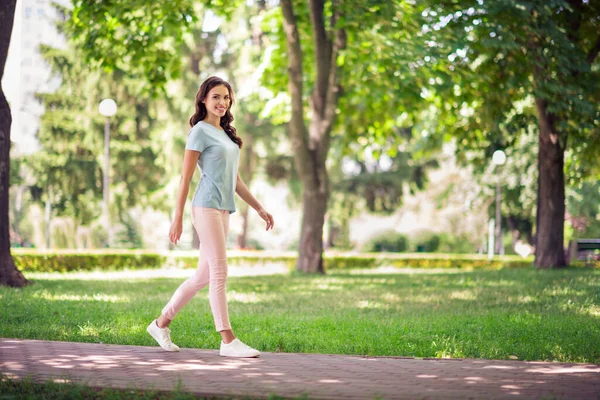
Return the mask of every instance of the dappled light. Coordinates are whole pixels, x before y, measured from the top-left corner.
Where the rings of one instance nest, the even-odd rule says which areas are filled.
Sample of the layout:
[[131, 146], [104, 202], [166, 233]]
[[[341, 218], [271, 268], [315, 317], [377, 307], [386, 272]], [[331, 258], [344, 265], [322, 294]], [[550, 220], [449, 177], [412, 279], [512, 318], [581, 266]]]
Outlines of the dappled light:
[[600, 377], [600, 365], [508, 361], [423, 359], [384, 357], [380, 358], [310, 354], [263, 353], [259, 359], [234, 359], [219, 357], [216, 350], [183, 349], [178, 353], [165, 353], [158, 348], [77, 343], [28, 341], [26, 353], [24, 340], [0, 339], [0, 367], [3, 374], [14, 379], [29, 377], [42, 382], [51, 375], [52, 379], [94, 386], [99, 385], [127, 389], [174, 390], [181, 380], [183, 390], [208, 396], [223, 389], [231, 396], [241, 396], [251, 390], [254, 397], [275, 394], [285, 397], [298, 397], [319, 398], [333, 395], [340, 398], [369, 398], [374, 394], [384, 398], [392, 398], [400, 393], [408, 398], [418, 397], [425, 393], [434, 397], [462, 397], [473, 388], [484, 391], [486, 398], [523, 394], [539, 396], [552, 395], [560, 386], [560, 393], [568, 398], [589, 396], [596, 392]]
[[[172, 278], [177, 279], [186, 278], [190, 276], [194, 273], [194, 269], [172, 268], [157, 268], [153, 269], [137, 269], [117, 271], [104, 271], [100, 270], [90, 271], [75, 271], [68, 274], [60, 273], [49, 273], [31, 272], [26, 274], [28, 279], [59, 280], [85, 280], [94, 281], [135, 280], [144, 280], [158, 278]], [[263, 263], [265, 264], [248, 267], [246, 266], [229, 266], [228, 271], [228, 276], [255, 276], [279, 274], [288, 274], [290, 269], [281, 263]]]
[[[441, 271], [436, 273], [399, 269], [392, 272], [366, 274], [338, 271], [325, 275], [277, 274], [254, 276], [249, 274], [229, 277], [227, 285], [229, 310], [236, 332], [264, 351], [455, 358], [478, 358], [594, 362], [600, 358], [589, 338], [595, 335], [600, 322], [599, 293], [594, 283], [600, 281], [598, 272], [573, 269], [544, 274], [534, 270]], [[166, 269], [152, 271], [154, 275], [145, 276], [137, 271], [123, 271], [58, 274], [35, 274], [35, 284], [18, 291], [0, 289], [3, 304], [2, 313], [11, 323], [0, 326], [0, 336], [139, 345], [152, 345], [145, 328], [183, 280], [194, 271]], [[203, 288], [171, 325], [176, 344], [189, 348], [217, 348], [219, 344], [208, 299], [208, 288]]]
[[81, 301], [100, 302], [119, 303], [130, 302], [129, 297], [125, 296], [119, 296], [104, 294], [99, 293], [91, 295], [86, 294], [82, 295], [58, 294], [52, 294], [45, 290], [43, 291], [34, 293], [32, 297], [46, 300], [55, 301]]
[[234, 290], [229, 290], [227, 296], [228, 302], [235, 303], [239, 303], [254, 304], [264, 302], [268, 302], [276, 298], [276, 295], [268, 293], [258, 293], [252, 292], [250, 293], [238, 292]]
[[475, 293], [471, 290], [464, 290], [460, 291], [454, 291], [450, 294], [449, 298], [451, 299], [466, 300], [475, 300], [477, 297]]
[[3, 393], [8, 379], [46, 381], [32, 397], [52, 397], [51, 385], [82, 383], [99, 392], [103, 388], [188, 391], [203, 398], [223, 397], [360, 399], [375, 398], [591, 398], [600, 396], [600, 120], [600, 1], [458, 0], [306, 1], [1, 0], [0, 19], [0, 220], [0, 398], [20, 397]]

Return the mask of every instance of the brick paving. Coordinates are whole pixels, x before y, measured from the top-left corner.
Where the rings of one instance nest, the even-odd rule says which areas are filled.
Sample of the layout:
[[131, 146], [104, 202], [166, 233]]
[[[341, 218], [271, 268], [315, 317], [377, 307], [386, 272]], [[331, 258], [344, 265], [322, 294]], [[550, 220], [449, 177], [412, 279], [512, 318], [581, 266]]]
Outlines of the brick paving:
[[600, 365], [467, 359], [418, 359], [410, 358], [281, 353], [264, 353], [257, 359], [235, 359], [219, 357], [217, 350], [185, 349], [177, 353], [164, 352], [158, 347], [113, 345], [0, 338], [0, 372], [14, 379], [29, 376], [38, 381], [56, 380], [73, 381], [96, 387], [112, 387], [126, 389], [150, 389], [166, 391], [175, 389], [180, 381], [182, 390], [209, 397], [240, 397], [265, 398], [273, 394], [288, 398], [307, 397], [311, 399], [531, 399], [600, 399]]

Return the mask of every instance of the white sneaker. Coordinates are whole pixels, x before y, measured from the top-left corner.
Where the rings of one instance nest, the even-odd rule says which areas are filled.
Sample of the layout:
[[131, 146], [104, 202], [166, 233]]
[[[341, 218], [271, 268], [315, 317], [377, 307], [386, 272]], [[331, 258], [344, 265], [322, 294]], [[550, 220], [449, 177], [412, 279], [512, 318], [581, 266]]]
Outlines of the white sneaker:
[[220, 351], [220, 356], [231, 357], [238, 357], [243, 358], [258, 357], [260, 356], [260, 352], [248, 346], [236, 338], [228, 344], [221, 342]]
[[156, 319], [147, 327], [147, 332], [153, 337], [164, 350], [168, 351], [175, 352], [179, 351], [179, 347], [172, 342], [170, 336], [170, 331], [168, 327], [162, 328], [158, 327]]

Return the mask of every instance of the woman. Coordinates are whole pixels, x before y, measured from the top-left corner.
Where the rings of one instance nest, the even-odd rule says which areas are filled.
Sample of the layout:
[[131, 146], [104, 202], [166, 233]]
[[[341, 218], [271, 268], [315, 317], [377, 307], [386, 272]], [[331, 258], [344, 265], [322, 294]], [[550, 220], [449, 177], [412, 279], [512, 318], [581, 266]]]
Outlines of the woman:
[[236, 129], [230, 125], [233, 119], [230, 109], [234, 102], [232, 89], [229, 83], [217, 77], [211, 77], [203, 82], [196, 96], [196, 111], [190, 120], [191, 130], [187, 138], [182, 175], [178, 191], [175, 216], [168, 235], [172, 243], [177, 244], [182, 232], [182, 216], [194, 168], [197, 163], [202, 176], [194, 194], [192, 202], [192, 221], [200, 239], [201, 247], [199, 262], [194, 275], [181, 284], [162, 311], [161, 315], [148, 326], [147, 330], [163, 349], [169, 351], [179, 351], [179, 347], [172, 343], [168, 326], [175, 316], [192, 297], [202, 288], [209, 284], [209, 300], [216, 328], [221, 335], [220, 355], [231, 357], [258, 357], [260, 352], [242, 343], [233, 333], [229, 320], [226, 298], [227, 259], [226, 252], [226, 243], [230, 213], [235, 212], [234, 193], [238, 194], [248, 205], [255, 209], [266, 224], [266, 230], [272, 229], [274, 224], [273, 218], [252, 195], [238, 174], [238, 161], [242, 141], [236, 134]]

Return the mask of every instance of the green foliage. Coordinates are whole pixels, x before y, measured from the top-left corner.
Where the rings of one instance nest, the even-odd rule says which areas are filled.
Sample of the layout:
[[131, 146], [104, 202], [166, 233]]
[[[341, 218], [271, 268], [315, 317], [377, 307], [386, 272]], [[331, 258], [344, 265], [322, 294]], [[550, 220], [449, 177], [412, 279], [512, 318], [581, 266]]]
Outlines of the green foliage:
[[116, 232], [116, 238], [113, 239], [113, 247], [118, 248], [122, 248], [137, 249], [144, 248], [144, 244], [141, 236], [140, 229], [138, 225], [136, 220], [129, 215], [127, 215], [122, 219], [121, 229]]
[[[152, 390], [132, 389], [102, 388], [90, 386], [84, 383], [76, 382], [57, 382], [57, 378], [51, 378], [43, 382], [34, 381], [30, 376], [24, 378], [12, 379], [0, 373], [0, 390], [4, 398], [13, 399], [33, 399], [37, 398], [50, 399], [79, 399], [83, 400], [92, 399], [98, 400], [103, 399], [109, 400], [113, 399], [128, 400], [153, 400], [159, 398], [165, 400], [195, 400], [199, 399], [195, 394], [183, 392], [179, 387], [175, 387], [175, 391], [165, 392], [160, 392]], [[131, 388], [135, 387], [135, 382], [131, 382]]]
[[[591, 2], [498, 0], [492, 2], [466, 1], [451, 3], [419, 1], [417, 7], [426, 27], [424, 33], [431, 46], [429, 57], [425, 60], [436, 76], [430, 83], [428, 100], [435, 104], [439, 121], [438, 133], [451, 135], [460, 141], [459, 155], [466, 156], [462, 149], [467, 148], [477, 151], [475, 156], [464, 160], [482, 166], [487, 164], [494, 150], [514, 147], [519, 137], [532, 129], [537, 133], [538, 125], [535, 98], [548, 102], [548, 111], [555, 116], [560, 143], [571, 150], [565, 171], [569, 180], [580, 179], [597, 171], [600, 149], [595, 138], [598, 130], [600, 80], [594, 50], [600, 28], [598, 3]], [[583, 158], [592, 162], [582, 164]]]
[[418, 233], [413, 237], [411, 239], [411, 243], [413, 251], [429, 253], [436, 252], [440, 246], [441, 241], [440, 237], [437, 233], [429, 231], [423, 231]]
[[[147, 269], [160, 268], [164, 266], [180, 268], [197, 268], [198, 255], [170, 254], [131, 250], [80, 252], [61, 251], [57, 252], [38, 252], [30, 250], [13, 249], [13, 257], [19, 270], [35, 272], [60, 272], [102, 270]], [[410, 253], [400, 254], [363, 253], [359, 255], [332, 253], [325, 253], [324, 260], [327, 269], [372, 268], [383, 266], [426, 268], [498, 268], [531, 267], [531, 260], [508, 256], [494, 259], [490, 261], [484, 256], [443, 254]], [[228, 256], [229, 265], [249, 267], [266, 263], [282, 263], [292, 270], [296, 264], [297, 254], [271, 254], [258, 252], [253, 254], [238, 254]], [[407, 247], [406, 238], [398, 236], [395, 242], [383, 243], [388, 246]]]
[[405, 235], [398, 233], [394, 231], [389, 231], [380, 234], [372, 239], [365, 245], [363, 250], [369, 252], [405, 252], [408, 248], [408, 239]]
[[410, 251], [418, 253], [435, 253], [458, 254], [473, 254], [477, 246], [469, 241], [466, 237], [456, 235], [449, 233], [438, 233], [430, 231], [421, 231], [410, 237], [394, 231], [390, 231], [379, 235], [367, 242], [363, 250], [370, 252], [403, 252]]
[[[427, 159], [416, 160], [409, 151], [397, 152], [395, 156], [391, 157], [377, 150], [373, 151], [375, 146], [361, 152], [358, 148], [355, 156], [347, 156], [343, 158], [338, 158], [339, 162], [335, 167], [341, 170], [332, 174], [332, 190], [343, 193], [355, 198], [364, 200], [366, 207], [370, 212], [388, 214], [393, 213], [402, 203], [404, 191], [407, 187], [413, 193], [424, 188], [427, 182], [426, 171], [438, 166], [434, 159]], [[356, 169], [350, 172], [344, 172], [340, 164], [351, 165]], [[340, 151], [334, 149], [335, 154]], [[363, 155], [370, 152], [368, 156]]]
[[[167, 117], [159, 115], [160, 104], [150, 98], [140, 77], [116, 67], [107, 72], [85, 62], [80, 44], [69, 37], [66, 50], [41, 46], [42, 55], [61, 82], [56, 92], [37, 94], [45, 109], [37, 136], [42, 150], [23, 159], [23, 168], [32, 201], [42, 206], [48, 205], [51, 211], [50, 218], [71, 224], [70, 217], [74, 222], [74, 226], [51, 233], [54, 247], [73, 247], [75, 233], [80, 226], [93, 233], [93, 242], [101, 240], [103, 236], [98, 230], [90, 230], [100, 216], [103, 191], [104, 143], [105, 118], [99, 115], [98, 105], [103, 98], [112, 97], [118, 104], [117, 114], [110, 121], [110, 196], [109, 200], [112, 224], [118, 231], [118, 246], [137, 247], [143, 244], [131, 227], [128, 210], [135, 205], [147, 205], [166, 181], [164, 161], [158, 157], [164, 151], [163, 122]], [[66, 19], [57, 22], [59, 31], [68, 33], [66, 23], [73, 14], [57, 5]]]
[[438, 234], [439, 241], [439, 245], [436, 251], [441, 253], [464, 254], [471, 254], [477, 249], [477, 245], [473, 243], [465, 236], [459, 235], [455, 235], [451, 233], [443, 233]]
[[[327, 33], [331, 34], [335, 28], [344, 28], [347, 38], [346, 48], [341, 51], [336, 60], [340, 77], [340, 87], [338, 111], [332, 135], [334, 145], [344, 150], [343, 155], [350, 155], [356, 150], [348, 145], [358, 142], [363, 148], [368, 144], [377, 146], [379, 154], [389, 151], [394, 158], [398, 144], [405, 142], [401, 130], [412, 126], [416, 123], [413, 117], [424, 105], [420, 97], [421, 89], [429, 74], [427, 69], [417, 65], [416, 61], [424, 56], [423, 40], [419, 32], [418, 20], [414, 18], [413, 9], [400, 1], [369, 1], [347, 2], [336, 3], [342, 13], [336, 27], [327, 27]], [[275, 123], [286, 123], [292, 115], [288, 92], [287, 49], [280, 8], [271, 8], [262, 17], [262, 29], [267, 35], [271, 44], [262, 61], [264, 67], [260, 83], [271, 92], [266, 109]], [[309, 11], [307, 3], [293, 2], [303, 55], [302, 59], [304, 98], [308, 99], [314, 87], [316, 78], [314, 44]], [[325, 20], [332, 7], [332, 2], [325, 2]]]
[[[144, 77], [143, 91], [155, 95], [163, 93], [168, 82], [179, 77], [182, 71], [180, 52], [186, 36], [198, 20], [198, 12], [197, 3], [191, 0], [176, 0], [168, 3], [143, 0], [128, 1], [121, 0], [110, 2], [93, 2], [77, 0], [73, 3], [73, 10], [67, 32], [75, 38], [85, 57], [86, 62], [94, 66], [100, 66], [109, 71], [122, 70], [139, 77]], [[240, 0], [234, 1], [206, 0], [201, 3], [221, 14], [230, 17], [241, 4]]]
[[[365, 253], [360, 255], [350, 255], [346, 256], [325, 254], [324, 261], [327, 270], [362, 268], [393, 267], [400, 268], [457, 268], [469, 270], [474, 269], [530, 268], [532, 267], [532, 259], [525, 259], [518, 257], [497, 257], [490, 261], [486, 256], [422, 253], [417, 254], [405, 253], [400, 255], [386, 254]], [[594, 265], [600, 268], [600, 262]]]
[[154, 2], [144, 0], [111, 2], [93, 2], [77, 0], [73, 3], [72, 16], [69, 21], [69, 28], [67, 32], [77, 39], [79, 48], [84, 50], [85, 62], [96, 67], [103, 67], [107, 70], [136, 70], [147, 77], [149, 84], [144, 87], [149, 93], [164, 86], [168, 80], [177, 77], [181, 66], [178, 51], [181, 43], [183, 30], [196, 17], [190, 0], [178, 0], [168, 3]]
[[29, 252], [15, 252], [13, 258], [18, 269], [22, 271], [49, 272], [60, 272], [94, 270], [116, 270], [129, 269], [152, 268], [160, 267], [164, 263], [165, 257], [159, 254], [155, 254], [138, 252], [123, 252], [113, 253], [105, 252], [96, 254], [92, 253], [69, 253], [63, 252], [59, 253], [45, 252], [41, 253]]
[[54, 74], [61, 78], [62, 83], [55, 93], [37, 94], [46, 110], [42, 118], [37, 137], [42, 150], [35, 155], [24, 160], [33, 179], [32, 188], [33, 200], [43, 204], [49, 201], [56, 215], [71, 215], [83, 224], [87, 224], [99, 215], [98, 201], [102, 195], [102, 170], [99, 157], [102, 152], [102, 141], [103, 125], [93, 123], [97, 105], [91, 101], [99, 98], [98, 87], [102, 75], [90, 69], [78, 57], [73, 48], [67, 50], [55, 49], [43, 45], [41, 51], [44, 58], [50, 65]]

